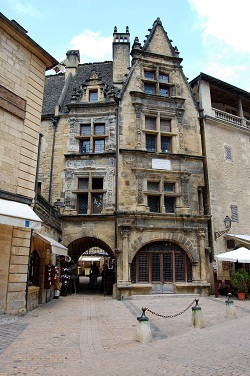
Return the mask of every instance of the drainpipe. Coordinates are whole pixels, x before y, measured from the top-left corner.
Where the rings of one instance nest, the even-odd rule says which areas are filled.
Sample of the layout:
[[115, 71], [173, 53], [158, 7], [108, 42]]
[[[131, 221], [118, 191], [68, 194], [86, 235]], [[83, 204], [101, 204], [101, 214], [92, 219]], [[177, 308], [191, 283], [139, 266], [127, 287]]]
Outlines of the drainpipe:
[[38, 185], [38, 181], [39, 171], [40, 162], [41, 146], [43, 134], [41, 133], [39, 133], [38, 153], [37, 158], [36, 174], [35, 181], [35, 192], [34, 205], [33, 209], [35, 212], [37, 203]]
[[[115, 175], [115, 213], [114, 211], [115, 217], [115, 225], [114, 244], [115, 252], [117, 255], [118, 245], [118, 220], [117, 216], [118, 206], [118, 168], [119, 144], [119, 132], [118, 125], [119, 127], [118, 119], [119, 113], [118, 106], [115, 111], [116, 119], [116, 144], [115, 142], [116, 148], [116, 152]], [[114, 282], [117, 282], [117, 260], [116, 263], [116, 270], [115, 277], [116, 281]]]
[[53, 134], [52, 149], [51, 160], [50, 175], [49, 192], [48, 199], [48, 201], [51, 205], [51, 201], [52, 183], [53, 172], [54, 158], [55, 140], [55, 137], [58, 124], [58, 118], [56, 117], [51, 119], [53, 124]]

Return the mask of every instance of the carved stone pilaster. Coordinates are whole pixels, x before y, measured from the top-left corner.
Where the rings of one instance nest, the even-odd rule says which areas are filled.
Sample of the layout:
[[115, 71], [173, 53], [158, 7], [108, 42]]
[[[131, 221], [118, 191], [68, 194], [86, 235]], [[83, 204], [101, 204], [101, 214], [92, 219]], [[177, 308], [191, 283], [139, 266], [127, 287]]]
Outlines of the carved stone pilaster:
[[144, 200], [143, 189], [143, 176], [141, 175], [137, 177], [138, 190], [137, 201], [138, 204], [143, 204]]
[[141, 147], [142, 143], [142, 138], [141, 121], [141, 117], [142, 109], [141, 105], [137, 105], [139, 104], [135, 105], [136, 121], [136, 147], [139, 148]]
[[189, 175], [183, 175], [182, 177], [181, 175], [182, 189], [183, 197], [183, 201], [184, 205], [188, 205], [189, 203]]
[[125, 238], [129, 238], [129, 237], [131, 233], [131, 227], [129, 226], [121, 226], [120, 231], [122, 237]]
[[114, 184], [114, 178], [115, 172], [114, 168], [108, 168], [107, 171], [107, 191], [106, 198], [107, 196], [106, 206], [111, 208], [114, 202], [114, 188], [113, 190]]

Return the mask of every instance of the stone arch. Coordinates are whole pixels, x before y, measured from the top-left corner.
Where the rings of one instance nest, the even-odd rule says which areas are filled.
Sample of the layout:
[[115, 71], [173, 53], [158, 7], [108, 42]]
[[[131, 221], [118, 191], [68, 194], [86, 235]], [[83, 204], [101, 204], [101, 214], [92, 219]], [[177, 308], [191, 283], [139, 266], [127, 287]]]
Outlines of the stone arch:
[[101, 240], [97, 238], [93, 237], [81, 237], [71, 242], [68, 246], [68, 254], [73, 260], [77, 261], [81, 255], [89, 249], [93, 247], [98, 247], [105, 251], [111, 258], [115, 258], [115, 256], [111, 248], [108, 244]]
[[182, 248], [186, 253], [192, 263], [198, 262], [197, 261], [195, 257], [196, 253], [197, 253], [190, 239], [185, 236], [181, 234], [175, 233], [173, 233], [162, 237], [156, 234], [155, 235], [154, 237], [149, 238], [149, 233], [143, 244], [142, 243], [142, 237], [140, 236], [131, 243], [131, 248], [130, 261], [131, 263], [133, 259], [139, 250], [147, 244], [159, 241], [166, 241], [172, 242], [176, 244]]

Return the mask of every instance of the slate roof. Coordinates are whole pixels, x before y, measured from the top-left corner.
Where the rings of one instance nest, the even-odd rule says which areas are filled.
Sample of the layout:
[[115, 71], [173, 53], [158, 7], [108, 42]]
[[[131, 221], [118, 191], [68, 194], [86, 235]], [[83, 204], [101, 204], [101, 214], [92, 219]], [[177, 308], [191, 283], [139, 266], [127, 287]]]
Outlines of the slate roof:
[[[68, 90], [65, 97], [64, 102], [61, 109], [61, 112], [68, 112], [67, 105], [70, 103], [73, 92], [74, 94], [74, 89], [78, 89], [82, 85], [87, 83], [90, 77], [93, 70], [96, 71], [102, 83], [112, 86], [113, 84], [113, 61], [104, 61], [106, 62], [96, 63], [80, 64], [77, 68], [77, 72], [75, 76], [71, 79]], [[42, 116], [49, 115], [53, 115], [55, 107], [57, 104], [61, 94], [63, 88], [65, 83], [65, 74], [60, 73], [56, 75], [46, 76], [43, 101]]]

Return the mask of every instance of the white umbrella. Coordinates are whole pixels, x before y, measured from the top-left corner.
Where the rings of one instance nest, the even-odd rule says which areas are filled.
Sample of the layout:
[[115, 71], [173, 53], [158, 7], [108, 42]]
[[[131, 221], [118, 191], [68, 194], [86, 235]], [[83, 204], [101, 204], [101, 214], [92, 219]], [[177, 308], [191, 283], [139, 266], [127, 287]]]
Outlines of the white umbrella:
[[239, 263], [250, 263], [250, 250], [244, 247], [241, 247], [235, 250], [220, 254], [215, 256], [216, 259], [220, 261], [241, 262]]

